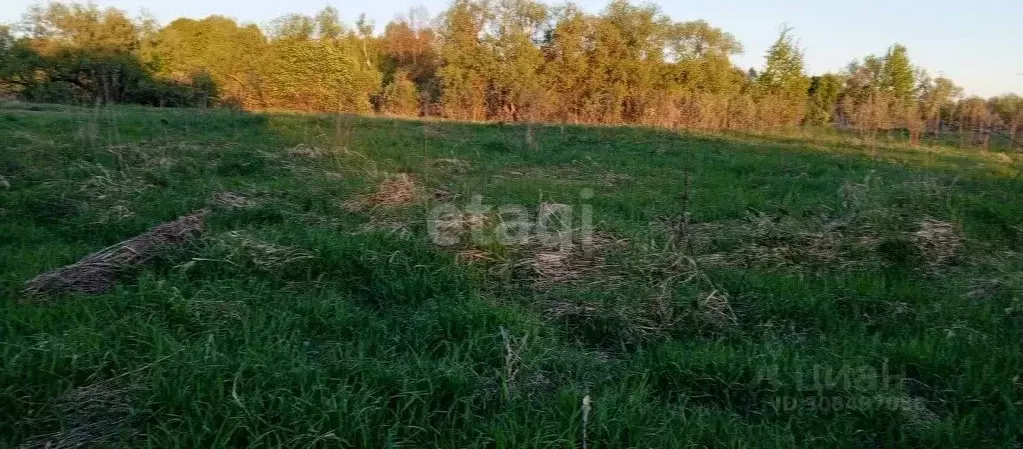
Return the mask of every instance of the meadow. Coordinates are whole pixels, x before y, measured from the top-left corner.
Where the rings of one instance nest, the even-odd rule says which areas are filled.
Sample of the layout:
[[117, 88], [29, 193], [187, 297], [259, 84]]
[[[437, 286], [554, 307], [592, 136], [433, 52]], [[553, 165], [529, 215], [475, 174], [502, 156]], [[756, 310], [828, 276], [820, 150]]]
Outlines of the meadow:
[[[0, 109], [0, 447], [588, 447], [1020, 447], [1023, 350], [1023, 157], [1019, 154], [828, 137], [709, 134], [645, 128], [470, 123], [121, 106], [85, 108], [7, 102]], [[49, 283], [27, 282], [180, 218], [191, 217], [190, 228], [120, 266], [105, 265], [97, 285], [60, 271]]]

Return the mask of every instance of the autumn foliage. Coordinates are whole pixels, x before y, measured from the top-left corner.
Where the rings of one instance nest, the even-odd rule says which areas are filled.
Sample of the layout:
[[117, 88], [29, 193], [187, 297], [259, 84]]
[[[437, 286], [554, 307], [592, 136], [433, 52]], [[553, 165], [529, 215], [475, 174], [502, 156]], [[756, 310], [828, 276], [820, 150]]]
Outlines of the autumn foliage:
[[595, 15], [571, 5], [551, 6], [530, 0], [455, 0], [437, 18], [415, 9], [382, 27], [380, 32], [362, 15], [353, 26], [342, 22], [340, 13], [329, 6], [314, 16], [287, 15], [262, 28], [219, 16], [175, 20], [161, 28], [150, 18], [131, 19], [124, 11], [77, 4], [51, 3], [29, 9], [20, 25], [0, 28], [0, 90], [27, 100], [67, 102], [118, 102], [173, 106], [220, 106], [254, 110], [286, 110], [327, 113], [379, 113], [396, 116], [433, 116], [466, 120], [653, 125], [667, 128], [765, 130], [810, 126], [835, 126], [867, 133], [899, 129], [915, 142], [924, 134], [936, 136], [947, 130], [970, 131], [976, 144], [985, 145], [992, 131], [1019, 140], [1023, 101], [1013, 94], [990, 99], [967, 97], [949, 78], [933, 77], [911, 63], [906, 47], [894, 44], [882, 56], [868, 55], [840, 72], [809, 76], [804, 68], [802, 51], [792, 29], [782, 28], [762, 67], [744, 70], [730, 60], [744, 49], [732, 35], [701, 20], [677, 22], [652, 5], [637, 6], [625, 0], [615, 0]]

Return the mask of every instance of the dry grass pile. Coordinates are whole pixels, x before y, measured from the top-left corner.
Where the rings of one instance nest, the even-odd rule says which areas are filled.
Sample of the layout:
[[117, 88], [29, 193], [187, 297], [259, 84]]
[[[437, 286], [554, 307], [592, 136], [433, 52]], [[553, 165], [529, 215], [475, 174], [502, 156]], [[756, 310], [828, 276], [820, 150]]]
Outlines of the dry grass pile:
[[541, 251], [520, 262], [534, 273], [537, 287], [549, 287], [555, 284], [569, 283], [583, 280], [593, 273], [604, 267], [602, 260], [597, 258], [575, 258], [571, 251], [562, 251]]
[[620, 267], [623, 271], [640, 270], [632, 279], [646, 281], [628, 288], [628, 292], [618, 299], [600, 303], [574, 302], [559, 300], [546, 301], [542, 305], [542, 311], [547, 317], [583, 327], [596, 321], [602, 327], [617, 327], [616, 338], [622, 341], [652, 341], [665, 338], [681, 327], [717, 333], [725, 330], [737, 323], [738, 319], [731, 305], [731, 299], [727, 293], [717, 288], [695, 260], [678, 254], [653, 253], [641, 262], [644, 266]]
[[917, 248], [929, 267], [936, 267], [950, 264], [955, 262], [963, 245], [963, 240], [959, 228], [953, 223], [926, 218], [919, 223], [919, 230], [913, 234], [913, 240]]
[[641, 303], [629, 308], [619, 310], [617, 314], [624, 319], [629, 333], [640, 339], [648, 340], [661, 338], [682, 322], [685, 314], [677, 308], [673, 301], [673, 295], [670, 289], [671, 281], [661, 283], [655, 294], [649, 296]]
[[679, 214], [660, 218], [651, 224], [670, 235], [677, 248], [691, 254], [703, 253], [713, 249], [715, 243], [719, 240], [737, 239], [742, 240], [769, 240], [790, 231], [791, 223], [782, 223], [769, 215], [760, 213], [747, 213], [744, 218], [703, 222], [693, 222], [690, 213], [684, 212]]
[[730, 221], [721, 221], [694, 223], [688, 222], [691, 218], [687, 215], [682, 215], [662, 219], [652, 224], [672, 236], [676, 244], [687, 252], [698, 253], [711, 249], [716, 238], [725, 235], [728, 229], [738, 225], [732, 225]]
[[[865, 266], [883, 255], [878, 251], [884, 241], [870, 226], [862, 223], [871, 219], [864, 215], [855, 226], [852, 220], [814, 220], [802, 223], [788, 222], [784, 219], [775, 220], [751, 215], [746, 220], [705, 223], [689, 225], [687, 236], [701, 265], [711, 268], [743, 268], [760, 267], [801, 269], [815, 267], [850, 269]], [[961, 229], [954, 223], [927, 218], [917, 224], [916, 230], [899, 235], [898, 239], [908, 238], [926, 266], [933, 269], [952, 264], [958, 260], [964, 245]], [[730, 251], [711, 252], [718, 236], [736, 243]]]
[[714, 290], [708, 294], [702, 295], [698, 303], [699, 314], [704, 321], [718, 328], [724, 328], [736, 322], [735, 314], [731, 307], [731, 303], [727, 294], [718, 290]]
[[102, 294], [112, 289], [118, 275], [130, 269], [137, 267], [152, 258], [167, 247], [180, 245], [193, 239], [203, 232], [209, 209], [203, 209], [173, 221], [159, 225], [140, 235], [89, 255], [73, 264], [40, 274], [26, 283], [24, 292], [31, 295], [50, 295], [65, 292], [77, 292], [89, 294]]
[[819, 234], [808, 234], [793, 236], [787, 239], [766, 244], [757, 242], [747, 243], [729, 252], [708, 254], [699, 257], [700, 263], [708, 267], [727, 268], [773, 267], [797, 267], [812, 266], [853, 267], [859, 262], [844, 255], [843, 240], [844, 236], [839, 233], [823, 233]]
[[223, 237], [230, 247], [236, 250], [233, 258], [244, 259], [260, 270], [268, 272], [277, 272], [290, 265], [297, 262], [314, 258], [313, 254], [296, 247], [279, 245], [255, 238], [242, 231], [227, 232]]
[[360, 212], [369, 209], [382, 207], [387, 208], [399, 207], [416, 202], [419, 196], [419, 189], [412, 175], [405, 173], [390, 175], [378, 184], [375, 191], [371, 194], [356, 196], [344, 202], [342, 206], [347, 212]]
[[114, 447], [119, 442], [131, 437], [135, 432], [129, 424], [129, 420], [136, 413], [132, 403], [132, 396], [139, 388], [125, 384], [115, 378], [71, 390], [61, 397], [56, 403], [56, 411], [63, 419], [63, 430], [34, 437], [23, 443], [19, 448], [26, 449], [53, 449], [95, 447]]
[[543, 290], [552, 288], [560, 284], [580, 284], [610, 286], [620, 284], [623, 278], [606, 262], [606, 257], [612, 249], [624, 247], [628, 241], [603, 234], [597, 234], [583, 244], [570, 243], [555, 247], [539, 243], [526, 246], [525, 256], [513, 262], [516, 270], [525, 273], [525, 277], [531, 280], [535, 288]]
[[412, 202], [416, 200], [417, 187], [411, 175], [403, 173], [389, 177], [378, 185], [377, 190], [372, 197], [373, 204], [379, 206], [391, 206], [389, 207], [404, 205]]
[[596, 316], [600, 311], [597, 306], [590, 304], [579, 304], [560, 301], [551, 301], [545, 304], [544, 312], [548, 316], [555, 319], [578, 318], [590, 318]]
[[215, 193], [212, 199], [213, 205], [229, 209], [238, 209], [254, 207], [260, 204], [259, 202], [244, 195], [234, 192], [227, 191]]
[[[899, 251], [915, 259], [919, 256], [925, 266], [932, 270], [958, 262], [963, 250], [964, 240], [961, 228], [953, 223], [927, 218], [919, 222], [913, 230], [893, 234], [877, 233], [870, 223], [892, 216], [892, 212], [883, 210], [871, 210], [837, 219], [821, 218], [798, 220], [788, 217], [773, 217], [762, 214], [750, 214], [744, 219], [690, 224], [686, 223], [679, 247], [687, 254], [692, 254], [706, 268], [781, 268], [793, 270], [836, 269], [859, 269], [883, 262], [892, 255], [885, 245], [890, 241], [906, 241], [908, 252]], [[848, 200], [853, 205], [858, 199], [852, 193]], [[663, 227], [670, 232], [676, 230], [662, 223]], [[719, 249], [722, 245], [729, 250], [723, 252]]]
[[445, 214], [429, 220], [428, 224], [429, 228], [430, 236], [434, 243], [443, 246], [450, 246], [465, 242], [475, 232], [480, 232], [493, 220], [484, 213], [468, 212], [459, 211]]
[[[818, 219], [801, 222], [787, 217], [774, 217], [763, 214], [749, 214], [745, 219], [688, 224], [685, 242], [700, 263], [707, 268], [723, 268], [780, 267], [802, 269], [811, 267], [856, 268], [867, 262], [856, 253], [875, 250], [879, 241], [869, 226], [852, 226], [848, 220], [834, 220]], [[726, 251], [714, 250], [720, 241], [731, 242], [731, 249]]]
[[[737, 319], [731, 305], [730, 296], [713, 282], [701, 264], [694, 258], [669, 251], [665, 253], [654, 253], [646, 267], [642, 267], [642, 271], [648, 274], [648, 283], [656, 286], [656, 294], [646, 302], [644, 316], [652, 335], [660, 335], [669, 329], [686, 320], [698, 327], [719, 331], [736, 323]], [[683, 291], [692, 291], [682, 300], [685, 305], [681, 310], [672, 300], [675, 293], [681, 286]], [[694, 294], [701, 289], [702, 293]]]

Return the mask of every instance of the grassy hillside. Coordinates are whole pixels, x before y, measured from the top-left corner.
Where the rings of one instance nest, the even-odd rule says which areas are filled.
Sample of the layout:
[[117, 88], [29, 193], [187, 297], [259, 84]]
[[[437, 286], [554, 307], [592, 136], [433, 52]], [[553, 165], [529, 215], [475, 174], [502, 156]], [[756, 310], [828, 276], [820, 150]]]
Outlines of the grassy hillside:
[[[535, 127], [285, 115], [258, 115], [135, 108], [92, 109], [9, 105], [0, 110], [0, 421], [0, 446], [44, 447], [48, 443], [141, 447], [582, 447], [909, 447], [1013, 447], [1021, 429], [1023, 286], [1023, 159], [1014, 155], [933, 148], [858, 147], [850, 142], [676, 133], [638, 128]], [[141, 264], [117, 270], [105, 294], [24, 290], [26, 281], [195, 211], [204, 211], [202, 235], [162, 247]], [[572, 243], [547, 241], [516, 222], [540, 215]]]

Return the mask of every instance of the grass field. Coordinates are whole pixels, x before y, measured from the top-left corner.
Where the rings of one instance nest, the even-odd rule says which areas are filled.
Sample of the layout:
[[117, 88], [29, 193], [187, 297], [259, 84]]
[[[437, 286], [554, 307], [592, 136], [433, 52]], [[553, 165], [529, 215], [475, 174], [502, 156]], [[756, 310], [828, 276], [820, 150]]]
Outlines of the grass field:
[[[860, 146], [841, 140], [702, 135], [636, 128], [523, 126], [134, 108], [91, 109], [9, 104], [0, 109], [0, 446], [5, 447], [443, 447], [1016, 447], [1020, 445], [1023, 317], [1023, 159], [1019, 155], [940, 148]], [[112, 288], [102, 294], [25, 292], [26, 281], [200, 209], [207, 211], [202, 235], [162, 248], [142, 264], [118, 270]], [[522, 225], [546, 216], [555, 242]]]

